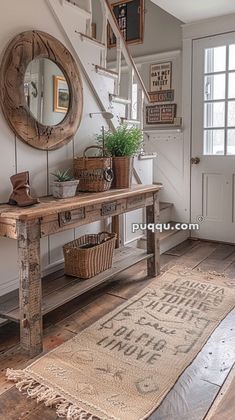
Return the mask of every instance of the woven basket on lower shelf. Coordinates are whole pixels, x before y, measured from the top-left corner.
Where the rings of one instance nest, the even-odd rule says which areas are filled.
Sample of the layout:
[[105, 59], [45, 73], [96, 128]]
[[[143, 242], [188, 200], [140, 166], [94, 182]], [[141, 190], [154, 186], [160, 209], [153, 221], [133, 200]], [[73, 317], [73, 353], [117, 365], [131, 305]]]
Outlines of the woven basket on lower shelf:
[[117, 235], [114, 233], [102, 232], [98, 234], [85, 235], [63, 246], [65, 262], [65, 274], [85, 279], [90, 278], [112, 267], [113, 256]]

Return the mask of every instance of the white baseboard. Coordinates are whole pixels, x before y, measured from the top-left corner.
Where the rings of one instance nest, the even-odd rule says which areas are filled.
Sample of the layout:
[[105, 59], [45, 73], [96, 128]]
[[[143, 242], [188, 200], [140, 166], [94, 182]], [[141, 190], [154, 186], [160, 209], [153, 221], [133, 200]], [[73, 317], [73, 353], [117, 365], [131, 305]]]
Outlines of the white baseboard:
[[8, 280], [0, 284], [0, 296], [4, 295], [18, 288], [18, 284], [19, 284], [18, 278], [14, 278], [9, 280]]
[[42, 273], [42, 277], [52, 274], [52, 273], [60, 270], [63, 269], [64, 265], [64, 259], [61, 259], [43, 268]]
[[[2, 296], [18, 288], [19, 286], [19, 282], [18, 278], [12, 278], [14, 279], [10, 279], [0, 284], [0, 296]], [[42, 275], [43, 277], [50, 274], [54, 272], [62, 269], [64, 265], [64, 260], [62, 259], [58, 261], [45, 267], [42, 271]]]

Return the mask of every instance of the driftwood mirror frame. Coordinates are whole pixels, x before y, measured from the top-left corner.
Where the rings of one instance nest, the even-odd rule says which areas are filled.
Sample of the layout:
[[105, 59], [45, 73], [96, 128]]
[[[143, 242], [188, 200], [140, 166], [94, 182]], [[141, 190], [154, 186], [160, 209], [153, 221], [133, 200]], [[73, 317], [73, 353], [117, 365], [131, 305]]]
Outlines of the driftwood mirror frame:
[[[68, 49], [59, 41], [55, 38], [48, 34], [40, 31], [28, 31], [17, 35], [10, 43], [7, 48], [3, 57], [0, 70], [0, 101], [3, 113], [9, 125], [17, 137], [32, 147], [43, 150], [53, 150], [61, 147], [70, 141], [76, 132], [80, 124], [82, 115], [83, 105], [83, 92], [80, 74], [76, 63]], [[31, 61], [36, 58], [46, 58], [52, 60], [62, 71], [66, 79], [69, 89], [70, 98], [68, 111], [62, 122], [54, 126], [46, 126], [37, 121], [31, 113], [26, 103], [24, 91], [24, 78], [27, 67]]]

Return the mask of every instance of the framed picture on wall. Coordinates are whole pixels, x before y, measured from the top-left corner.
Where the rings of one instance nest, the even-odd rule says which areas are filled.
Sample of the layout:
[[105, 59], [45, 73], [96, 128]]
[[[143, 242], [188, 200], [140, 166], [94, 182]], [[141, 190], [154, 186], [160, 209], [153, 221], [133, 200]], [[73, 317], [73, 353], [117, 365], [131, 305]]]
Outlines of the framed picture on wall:
[[54, 86], [54, 104], [53, 108], [54, 112], [61, 112], [65, 113], [68, 111], [69, 103], [69, 90], [68, 85], [66, 79], [62, 76], [54, 76], [53, 80]]
[[169, 62], [165, 62], [154, 64], [153, 63], [150, 67], [150, 92], [157, 92], [161, 91], [170, 90], [171, 89], [172, 81], [172, 62], [168, 61]]
[[[119, 27], [125, 41], [129, 44], [136, 44], [143, 43], [144, 29], [144, 0], [121, 0], [116, 2], [111, 5]], [[109, 24], [108, 26], [108, 47], [110, 48], [116, 46], [116, 38]]]
[[145, 111], [146, 113], [145, 118], [146, 116], [145, 124], [148, 125], [169, 124], [174, 124], [174, 122], [176, 115], [177, 105], [175, 104], [170, 104], [166, 105], [164, 104], [160, 104], [158, 105], [147, 105]]
[[96, 23], [92, 22], [91, 25], [91, 34], [92, 38], [96, 39], [97, 37], [97, 27]]

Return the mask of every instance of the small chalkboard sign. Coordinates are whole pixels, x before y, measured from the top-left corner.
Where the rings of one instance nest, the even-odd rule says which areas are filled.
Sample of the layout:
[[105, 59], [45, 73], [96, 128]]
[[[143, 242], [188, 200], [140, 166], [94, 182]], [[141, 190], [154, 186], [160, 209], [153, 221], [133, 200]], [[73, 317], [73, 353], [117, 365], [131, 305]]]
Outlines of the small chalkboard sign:
[[164, 105], [166, 104], [162, 105], [152, 105], [146, 106], [146, 125], [170, 124], [174, 124], [174, 119], [176, 116], [176, 104], [170, 104]]
[[[114, 14], [117, 20], [118, 25], [125, 41], [129, 44], [136, 44], [143, 43], [144, 21], [144, 0], [122, 0], [115, 3], [111, 4]], [[108, 26], [108, 47], [116, 47], [116, 38], [109, 24]]]

